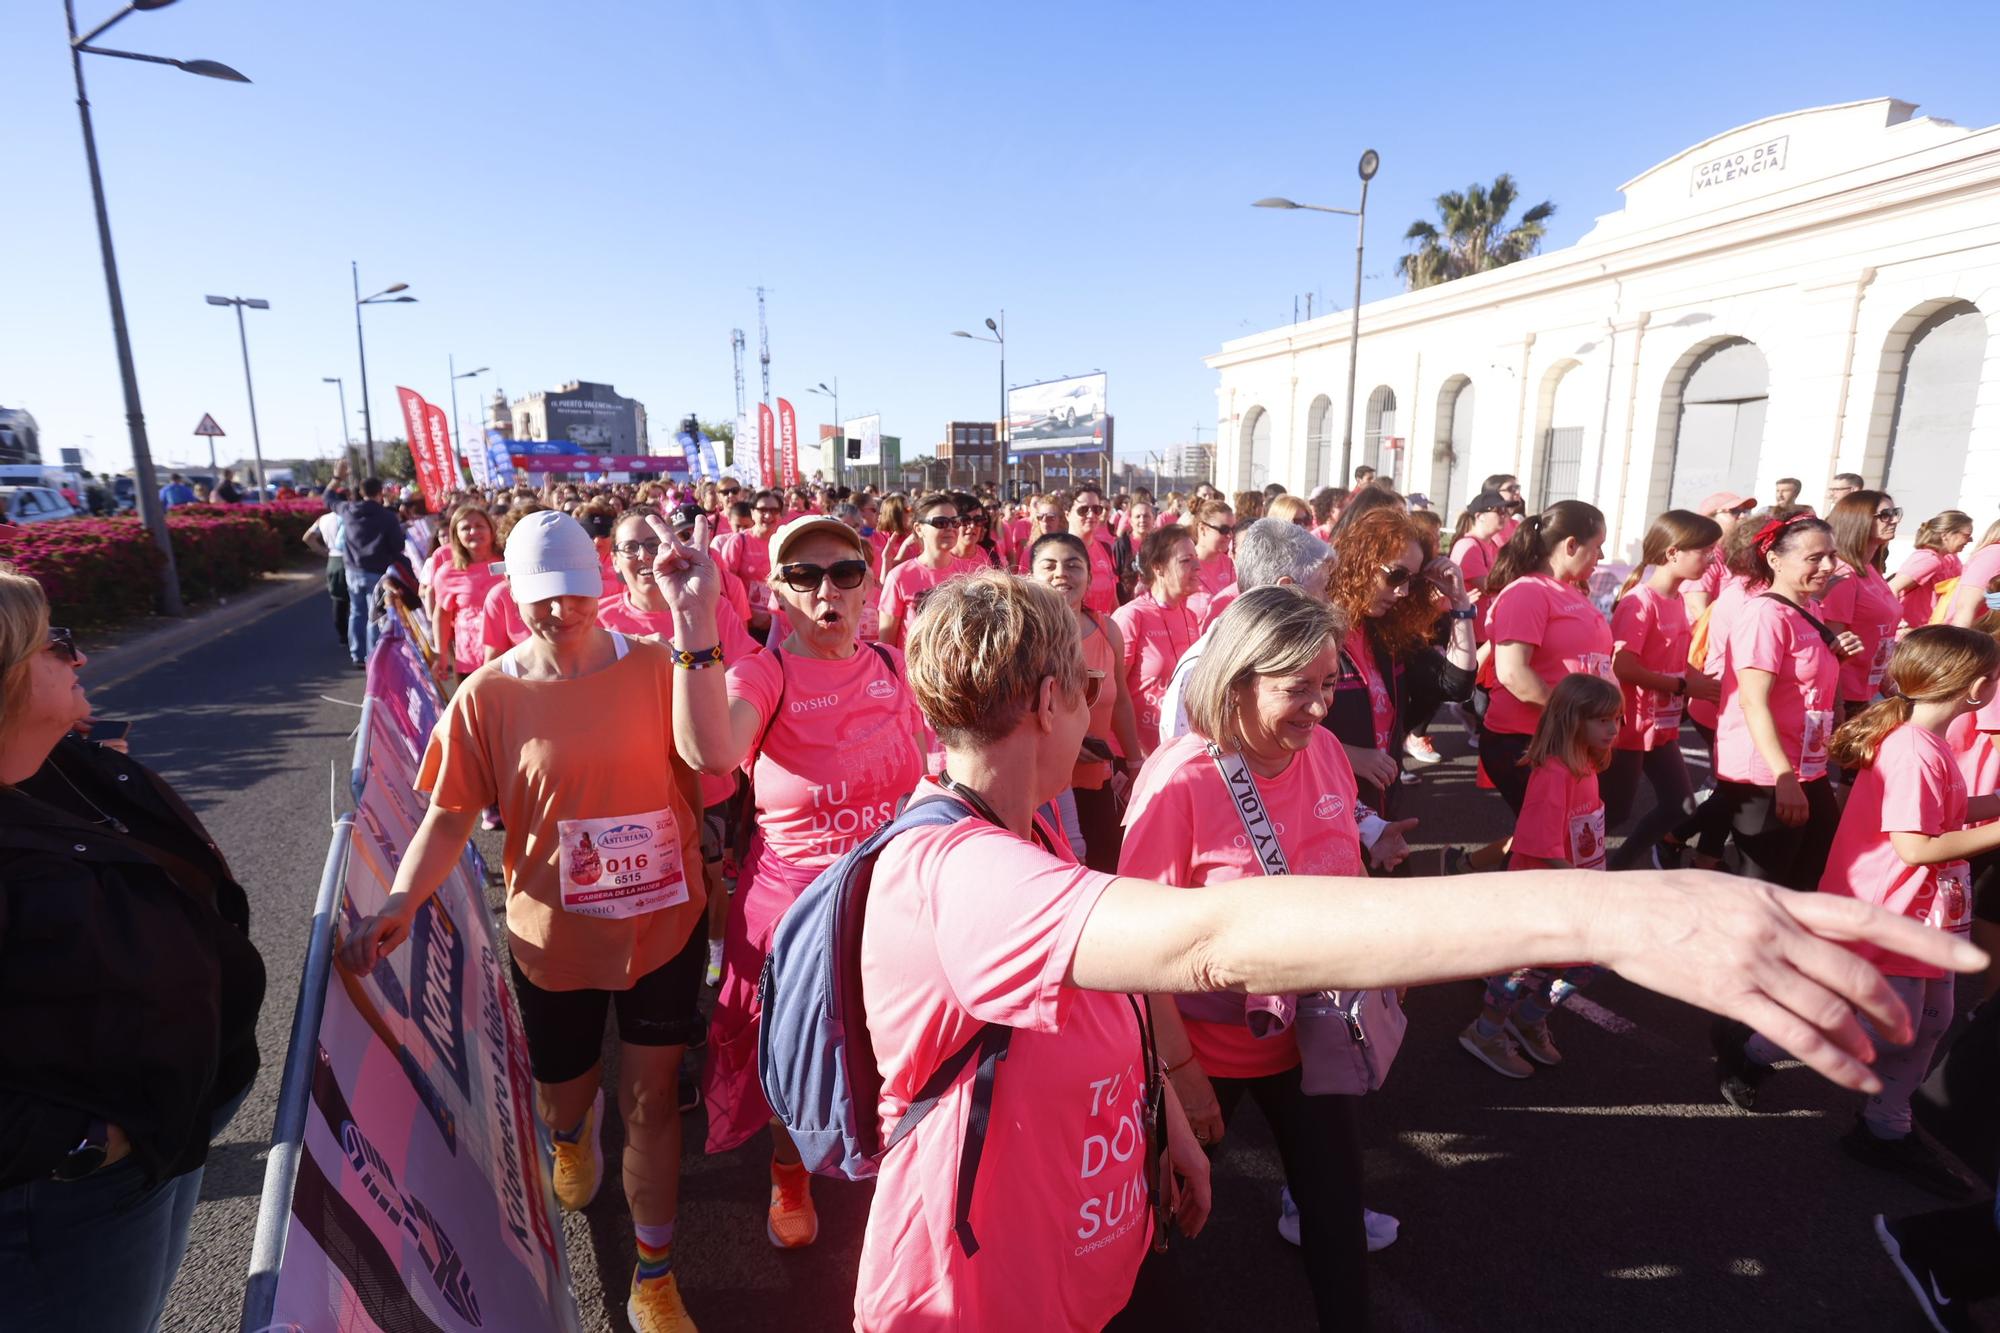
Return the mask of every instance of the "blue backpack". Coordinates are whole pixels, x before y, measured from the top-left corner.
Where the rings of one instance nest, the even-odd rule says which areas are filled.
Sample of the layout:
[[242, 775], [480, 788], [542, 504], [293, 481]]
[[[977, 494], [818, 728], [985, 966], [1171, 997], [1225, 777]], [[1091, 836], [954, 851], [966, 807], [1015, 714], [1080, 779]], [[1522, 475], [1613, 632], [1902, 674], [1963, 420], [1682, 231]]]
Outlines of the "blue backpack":
[[758, 1055], [759, 1080], [770, 1107], [790, 1134], [808, 1170], [855, 1180], [873, 1179], [886, 1152], [917, 1127], [976, 1055], [978, 1062], [968, 1126], [958, 1174], [955, 1232], [967, 1258], [979, 1249], [969, 1222], [972, 1191], [991, 1109], [993, 1081], [1013, 1031], [1003, 1024], [988, 1024], [936, 1068], [885, 1142], [878, 1115], [882, 1079], [867, 1032], [861, 981], [861, 942], [876, 855], [896, 836], [911, 829], [948, 826], [977, 816], [957, 799], [933, 799], [907, 807], [817, 876], [779, 921], [758, 983], [762, 1015]]

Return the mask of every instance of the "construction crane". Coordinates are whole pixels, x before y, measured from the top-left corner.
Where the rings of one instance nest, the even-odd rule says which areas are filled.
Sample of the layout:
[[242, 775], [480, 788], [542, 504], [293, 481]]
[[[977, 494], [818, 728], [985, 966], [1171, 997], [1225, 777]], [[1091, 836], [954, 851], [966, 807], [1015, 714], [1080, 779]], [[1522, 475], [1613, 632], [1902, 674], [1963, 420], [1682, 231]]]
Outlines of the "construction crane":
[[759, 286], [757, 290], [760, 339], [760, 358], [762, 373], [762, 402], [767, 406], [771, 404], [770, 374], [770, 359], [766, 313], [765, 287]]
[[740, 422], [745, 417], [745, 390], [743, 361], [746, 347], [745, 333], [740, 329], [732, 329], [730, 337], [734, 366], [734, 377], [736, 420]]

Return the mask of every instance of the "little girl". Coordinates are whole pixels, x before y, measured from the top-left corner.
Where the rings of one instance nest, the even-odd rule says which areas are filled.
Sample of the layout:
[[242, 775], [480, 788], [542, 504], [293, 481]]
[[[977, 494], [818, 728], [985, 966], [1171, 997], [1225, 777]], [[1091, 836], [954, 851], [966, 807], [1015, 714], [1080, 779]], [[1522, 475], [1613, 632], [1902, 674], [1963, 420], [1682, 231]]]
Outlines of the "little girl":
[[[1624, 700], [1618, 686], [1595, 675], [1569, 674], [1556, 684], [1521, 763], [1531, 771], [1513, 839], [1509, 870], [1567, 868], [1605, 870], [1605, 809], [1599, 794], [1598, 775], [1609, 766], [1621, 724]], [[1529, 1078], [1534, 1068], [1520, 1053], [1545, 1066], [1557, 1065], [1562, 1057], [1549, 1036], [1546, 1016], [1597, 976], [1599, 967], [1583, 964], [1525, 968], [1488, 979], [1482, 1013], [1458, 1036], [1460, 1046], [1494, 1071], [1510, 1078]]]
[[[1972, 918], [1969, 859], [2000, 848], [2000, 824], [1966, 825], [2000, 816], [2000, 795], [1968, 797], [1967, 784], [1945, 735], [1953, 722], [1994, 701], [2000, 670], [2000, 642], [1974, 629], [1929, 625], [1911, 631], [1895, 649], [1887, 674], [1896, 696], [1873, 704], [1837, 730], [1830, 748], [1839, 763], [1858, 769], [1819, 888], [1822, 893], [1854, 897], [1951, 933], [1969, 934]], [[1864, 1104], [1858, 1123], [1841, 1141], [1842, 1150], [1868, 1165], [1895, 1171], [1935, 1191], [1963, 1192], [1954, 1175], [1912, 1133], [1911, 1095], [1927, 1071], [1936, 1046], [1953, 1021], [1954, 979], [1938, 970], [1871, 946], [1854, 945], [1855, 951], [1879, 969], [1908, 1009], [1915, 1037], [1899, 1045], [1864, 1021], [1878, 1050], [1873, 1068], [1884, 1087]]]

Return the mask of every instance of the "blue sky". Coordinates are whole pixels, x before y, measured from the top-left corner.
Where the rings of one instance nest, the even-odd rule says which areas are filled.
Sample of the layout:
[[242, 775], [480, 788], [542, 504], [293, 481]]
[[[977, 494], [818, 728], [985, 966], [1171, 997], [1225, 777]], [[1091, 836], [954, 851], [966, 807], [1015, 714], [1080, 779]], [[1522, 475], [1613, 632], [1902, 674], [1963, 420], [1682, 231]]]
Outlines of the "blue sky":
[[[1893, 94], [1971, 127], [2000, 123], [1996, 10], [1984, 3], [1623, 6], [1547, 3], [1520, 11], [1456, 5], [637, 3], [187, 0], [127, 19], [106, 42], [133, 50], [226, 61], [256, 80], [246, 88], [125, 61], [85, 61], [155, 459], [206, 459], [190, 431], [205, 411], [229, 430], [224, 453], [250, 452], [234, 316], [202, 302], [207, 292], [268, 298], [249, 318], [266, 456], [317, 455], [338, 445], [334, 375], [346, 377], [353, 435], [361, 421], [348, 261], [359, 260], [365, 293], [404, 280], [420, 303], [369, 311], [369, 369], [378, 438], [397, 433], [394, 384], [448, 403], [447, 355], [515, 395], [575, 378], [605, 381], [645, 401], [657, 429], [686, 413], [733, 414], [729, 330], [747, 331], [749, 398], [757, 398], [755, 287], [769, 288], [773, 393], [792, 398], [805, 424], [833, 417], [805, 386], [839, 376], [843, 416], [878, 410], [907, 455], [932, 448], [949, 418], [991, 418], [998, 394], [994, 349], [948, 336], [1006, 308], [1011, 382], [1104, 369], [1122, 455], [1213, 433], [1215, 379], [1200, 362], [1224, 340], [1289, 320], [1297, 293], [1344, 307], [1353, 270], [1349, 220], [1248, 208], [1267, 193], [1351, 206], [1354, 159], [1372, 145], [1384, 159], [1371, 196], [1367, 297], [1392, 294], [1403, 231], [1438, 192], [1511, 170], [1529, 200], [1556, 200], [1550, 246], [1568, 244], [1619, 203], [1617, 184], [1689, 145], [1741, 123], [1801, 107]], [[0, 327], [0, 403], [36, 413], [48, 448], [82, 444], [96, 468], [127, 466], [128, 449], [59, 2], [18, 0], [0, 7], [0, 49], [9, 53], [0, 159], [8, 200], [0, 225], [8, 317]], [[80, 0], [86, 27], [113, 6]]]

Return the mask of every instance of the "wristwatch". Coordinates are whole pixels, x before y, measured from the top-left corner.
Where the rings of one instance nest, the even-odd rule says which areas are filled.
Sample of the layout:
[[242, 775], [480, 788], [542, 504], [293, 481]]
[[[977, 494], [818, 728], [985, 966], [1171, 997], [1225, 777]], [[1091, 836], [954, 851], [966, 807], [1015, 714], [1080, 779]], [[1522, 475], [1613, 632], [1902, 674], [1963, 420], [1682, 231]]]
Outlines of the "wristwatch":
[[1459, 609], [1453, 608], [1450, 613], [1451, 619], [1459, 621], [1469, 621], [1475, 619], [1478, 614], [1474, 608]]
[[89, 1122], [84, 1139], [71, 1149], [63, 1161], [51, 1174], [53, 1179], [63, 1182], [74, 1182], [89, 1176], [104, 1165], [108, 1152], [108, 1125], [103, 1119], [93, 1117]]

